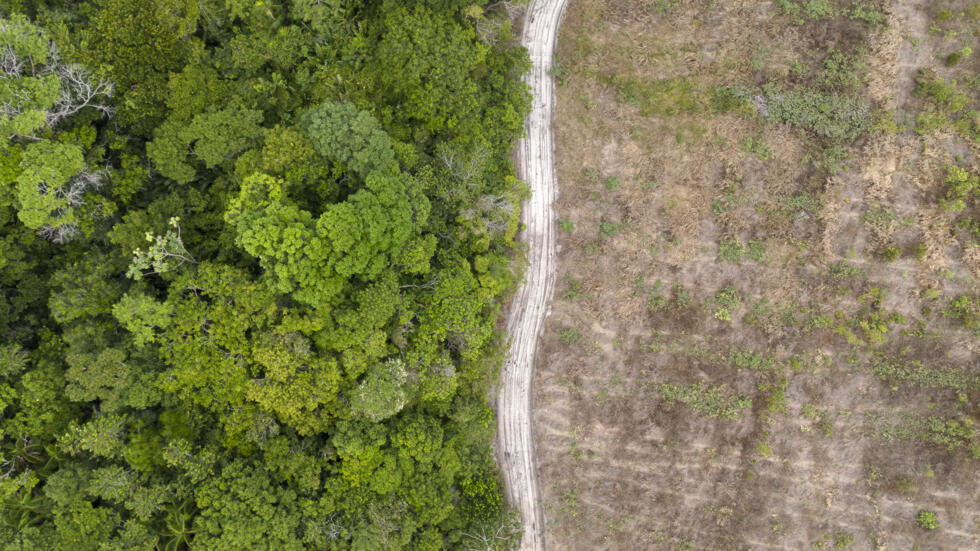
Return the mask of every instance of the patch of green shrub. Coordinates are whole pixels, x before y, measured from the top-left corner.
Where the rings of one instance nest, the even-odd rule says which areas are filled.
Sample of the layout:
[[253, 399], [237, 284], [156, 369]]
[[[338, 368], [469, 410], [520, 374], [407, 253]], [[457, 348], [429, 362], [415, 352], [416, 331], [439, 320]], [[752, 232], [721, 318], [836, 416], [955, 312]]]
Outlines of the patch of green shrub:
[[882, 25], [885, 21], [885, 15], [867, 3], [860, 3], [853, 6], [848, 14], [848, 18], [859, 20], [871, 26]]
[[816, 20], [825, 17], [831, 17], [835, 16], [837, 12], [829, 0], [801, 0], [797, 1], [787, 0], [777, 0], [776, 4], [780, 9], [784, 15], [788, 16], [794, 25], [802, 25], [811, 20]]
[[745, 88], [738, 86], [723, 86], [715, 88], [712, 100], [712, 107], [715, 112], [720, 114], [743, 109], [749, 105], [748, 92]]
[[923, 388], [943, 389], [961, 391], [971, 391], [980, 389], [980, 377], [966, 369], [947, 366], [932, 368], [923, 366], [920, 361], [904, 361], [897, 359], [887, 359], [879, 357], [871, 360], [869, 366], [873, 373], [880, 379], [894, 383], [903, 383]]
[[605, 237], [609, 238], [614, 237], [620, 233], [621, 229], [621, 223], [617, 222], [604, 221], [600, 221], [598, 224], [600, 234], [600, 238]]
[[671, 307], [676, 310], [682, 310], [688, 307], [692, 302], [692, 298], [684, 285], [679, 282], [675, 282], [672, 287]]
[[745, 351], [734, 349], [729, 352], [729, 359], [732, 364], [738, 368], [743, 369], [748, 369], [754, 371], [770, 371], [775, 365], [775, 359], [770, 353], [758, 353], [751, 351]]
[[559, 333], [559, 338], [564, 344], [569, 345], [575, 344], [581, 341], [581, 335], [580, 331], [576, 328], [571, 328], [563, 330]]
[[751, 399], [742, 394], [734, 395], [727, 392], [724, 385], [711, 387], [707, 387], [701, 382], [688, 385], [679, 385], [667, 383], [661, 385], [661, 398], [668, 403], [680, 402], [690, 407], [698, 413], [714, 418], [733, 420], [739, 417], [743, 411], [751, 406]]
[[955, 214], [964, 210], [968, 204], [973, 203], [980, 195], [980, 177], [976, 174], [971, 174], [964, 169], [954, 165], [946, 166], [947, 174], [944, 183], [944, 197], [940, 199], [940, 204], [946, 212]]
[[931, 69], [920, 69], [916, 79], [916, 85], [913, 92], [915, 96], [924, 99], [928, 102], [924, 110], [916, 115], [916, 131], [922, 135], [943, 129], [951, 129], [965, 138], [975, 142], [980, 140], [980, 112], [974, 109], [969, 109], [974, 102], [970, 95], [961, 88], [955, 80], [947, 81], [940, 77]]
[[866, 79], [868, 67], [864, 61], [865, 55], [861, 52], [846, 52], [834, 49], [830, 49], [823, 61], [823, 70], [818, 83], [824, 88], [832, 92], [856, 92]]
[[772, 450], [770, 446], [767, 442], [760, 442], [757, 446], [757, 452], [765, 457], [770, 457], [772, 454]]
[[712, 300], [715, 307], [714, 317], [719, 320], [729, 322], [732, 320], [731, 316], [733, 311], [737, 309], [741, 304], [741, 300], [738, 296], [734, 288], [728, 286], [716, 293]]
[[933, 511], [922, 510], [917, 514], [916, 519], [917, 524], [922, 528], [928, 530], [935, 530], [939, 525], [937, 515]]
[[617, 100], [621, 103], [638, 107], [642, 116], [671, 116], [680, 114], [701, 112], [711, 105], [712, 99], [705, 91], [703, 86], [699, 86], [688, 78], [682, 77], [663, 79], [641, 79], [620, 75], [598, 75], [597, 80], [612, 87], [617, 92]]
[[953, 299], [947, 309], [943, 311], [943, 315], [951, 318], [964, 327], [975, 332], [980, 332], [980, 297], [966, 295], [962, 295]]
[[665, 309], [668, 303], [668, 299], [664, 294], [662, 281], [658, 279], [653, 285], [649, 292], [647, 304], [650, 311], [659, 311]]
[[766, 244], [763, 242], [755, 240], [750, 240], [748, 244], [748, 249], [745, 256], [750, 259], [761, 264], [765, 264], [768, 263], [768, 259], [766, 251]]
[[719, 243], [719, 249], [716, 261], [724, 261], [738, 265], [741, 264], [741, 258], [746, 252], [745, 246], [740, 242], [738, 238], [733, 238], [729, 239], [725, 239]]
[[870, 109], [867, 104], [851, 98], [835, 94], [828, 94], [812, 90], [792, 91], [783, 90], [773, 85], [767, 85], [764, 90], [766, 99], [766, 118], [771, 121], [784, 123], [803, 128], [823, 137], [834, 139], [852, 139], [866, 132], [870, 127], [872, 120]]
[[901, 255], [901, 251], [898, 247], [894, 246], [888, 246], [881, 250], [881, 255], [883, 259], [887, 262], [892, 262], [898, 259]]

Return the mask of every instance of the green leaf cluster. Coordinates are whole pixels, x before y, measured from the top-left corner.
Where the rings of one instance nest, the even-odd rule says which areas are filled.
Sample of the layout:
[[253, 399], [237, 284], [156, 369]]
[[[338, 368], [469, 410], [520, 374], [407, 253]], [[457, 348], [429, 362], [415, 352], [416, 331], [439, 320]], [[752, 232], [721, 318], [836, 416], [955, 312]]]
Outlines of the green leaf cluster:
[[504, 350], [497, 326], [501, 302], [517, 280], [521, 258], [514, 240], [525, 191], [508, 158], [530, 104], [521, 76], [530, 67], [525, 51], [512, 45], [508, 20], [493, 20], [494, 40], [482, 40], [474, 25], [491, 17], [453, 2], [91, 0], [75, 2], [1, 2], [0, 54], [23, 61], [0, 78], [0, 363], [0, 549], [62, 550], [461, 549], [474, 534], [505, 527], [511, 541], [516, 531], [506, 508], [490, 444], [495, 424], [487, 398]]

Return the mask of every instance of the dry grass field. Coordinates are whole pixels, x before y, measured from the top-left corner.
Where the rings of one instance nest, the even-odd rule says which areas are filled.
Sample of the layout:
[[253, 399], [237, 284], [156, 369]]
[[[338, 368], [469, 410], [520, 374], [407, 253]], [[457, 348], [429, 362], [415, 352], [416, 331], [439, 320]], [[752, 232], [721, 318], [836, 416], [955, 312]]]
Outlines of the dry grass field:
[[569, 5], [558, 45], [557, 163], [559, 174], [559, 282], [538, 362], [535, 396], [536, 440], [550, 550], [980, 550], [980, 298], [978, 149], [980, 134], [979, 3], [959, 1], [863, 0], [577, 0]]

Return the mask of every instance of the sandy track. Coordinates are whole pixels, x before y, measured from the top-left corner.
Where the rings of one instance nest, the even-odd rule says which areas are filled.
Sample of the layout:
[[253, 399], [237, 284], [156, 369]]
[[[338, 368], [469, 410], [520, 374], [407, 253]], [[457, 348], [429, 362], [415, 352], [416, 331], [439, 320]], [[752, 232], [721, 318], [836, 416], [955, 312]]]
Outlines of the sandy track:
[[512, 340], [509, 356], [501, 376], [501, 387], [497, 402], [498, 418], [498, 453], [508, 499], [520, 512], [524, 528], [520, 550], [539, 551], [544, 550], [544, 523], [535, 460], [531, 411], [535, 354], [539, 337], [542, 332], [549, 302], [554, 290], [556, 245], [554, 203], [557, 193], [552, 126], [554, 106], [554, 81], [550, 74], [559, 25], [567, 0], [532, 0], [525, 15], [522, 43], [528, 50], [533, 67], [524, 77], [533, 94], [532, 108], [525, 125], [527, 136], [517, 144], [518, 174], [530, 186], [531, 196], [522, 209], [523, 238], [528, 247], [527, 256], [529, 263], [524, 283], [515, 295], [507, 320], [507, 330]]

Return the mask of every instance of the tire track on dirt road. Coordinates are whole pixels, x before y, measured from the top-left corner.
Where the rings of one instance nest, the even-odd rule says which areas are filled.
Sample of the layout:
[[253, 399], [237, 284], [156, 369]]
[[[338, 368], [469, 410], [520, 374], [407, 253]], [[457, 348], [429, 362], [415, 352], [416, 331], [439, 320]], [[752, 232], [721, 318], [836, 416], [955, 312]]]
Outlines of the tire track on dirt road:
[[523, 238], [528, 247], [527, 256], [529, 262], [525, 280], [513, 299], [506, 324], [511, 340], [511, 348], [501, 376], [501, 385], [497, 403], [498, 425], [498, 457], [509, 502], [519, 510], [524, 529], [520, 549], [524, 551], [544, 551], [543, 515], [535, 461], [532, 420], [532, 402], [534, 363], [538, 343], [554, 288], [556, 246], [554, 204], [557, 193], [552, 125], [555, 101], [554, 84], [551, 72], [559, 25], [568, 0], [532, 0], [525, 14], [521, 41], [528, 51], [533, 67], [524, 77], [533, 92], [532, 107], [525, 124], [526, 136], [517, 144], [518, 174], [531, 188], [531, 196], [522, 209]]

